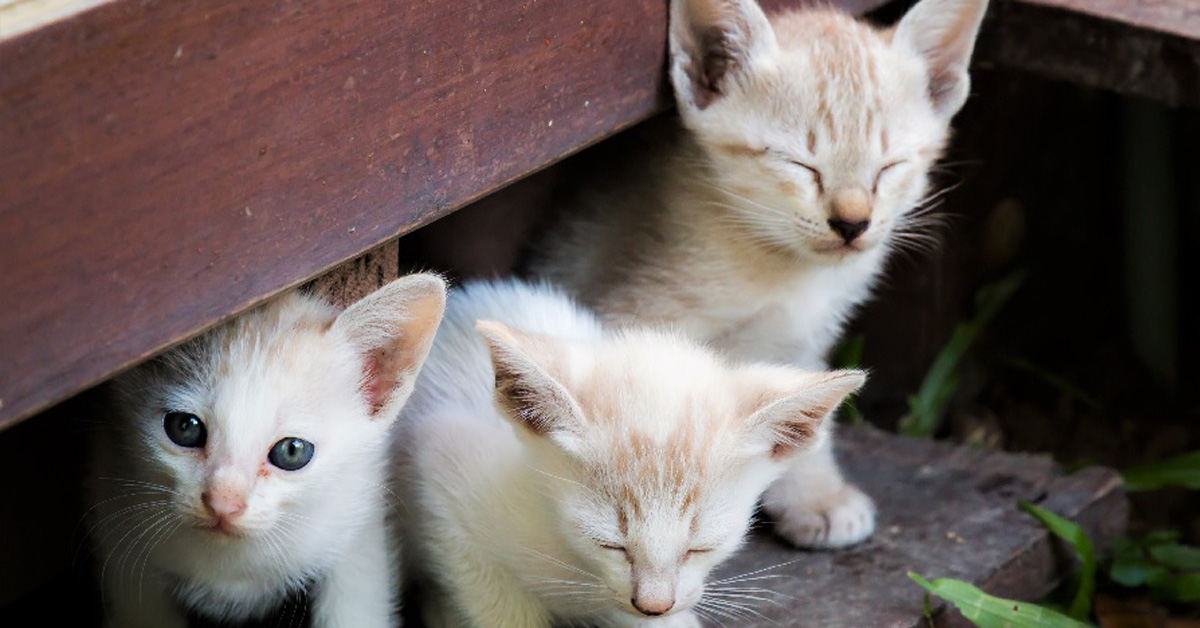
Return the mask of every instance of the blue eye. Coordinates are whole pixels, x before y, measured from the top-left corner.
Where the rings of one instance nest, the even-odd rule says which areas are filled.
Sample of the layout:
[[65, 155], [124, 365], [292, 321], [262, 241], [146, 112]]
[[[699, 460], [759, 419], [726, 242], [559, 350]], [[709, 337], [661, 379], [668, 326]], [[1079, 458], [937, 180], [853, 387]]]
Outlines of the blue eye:
[[292, 437], [287, 437], [274, 444], [269, 453], [268, 460], [275, 466], [281, 469], [289, 471], [297, 470], [307, 465], [311, 460], [314, 454], [314, 445], [310, 442], [303, 439]]
[[164, 430], [171, 441], [182, 447], [189, 448], [201, 448], [205, 446], [207, 438], [207, 432], [204, 423], [195, 415], [190, 413], [177, 411], [170, 411], [165, 414], [163, 421]]

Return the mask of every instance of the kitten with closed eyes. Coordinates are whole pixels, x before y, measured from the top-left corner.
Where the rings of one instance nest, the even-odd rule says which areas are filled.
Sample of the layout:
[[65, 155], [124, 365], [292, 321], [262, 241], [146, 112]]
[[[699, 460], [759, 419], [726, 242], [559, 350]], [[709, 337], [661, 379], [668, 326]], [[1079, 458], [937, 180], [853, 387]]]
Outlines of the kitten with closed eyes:
[[553, 288], [509, 281], [469, 283], [451, 295], [445, 319], [396, 433], [395, 485], [404, 503], [397, 531], [405, 540], [408, 574], [422, 583], [424, 620], [432, 628], [545, 628], [552, 623], [617, 627], [694, 628], [705, 613], [721, 614], [722, 600], [705, 600], [706, 575], [741, 544], [761, 492], [784, 471], [795, 456], [819, 444], [827, 415], [865, 380], [859, 371], [808, 372], [782, 366], [731, 363], [678, 334], [654, 330], [605, 331], [596, 317]]
[[[627, 143], [602, 166], [589, 169], [560, 204], [566, 212], [534, 243], [530, 271], [560, 285], [612, 325], [669, 325], [737, 359], [776, 361], [812, 369], [824, 369], [827, 354], [856, 308], [868, 299], [890, 251], [932, 238], [920, 230], [929, 198], [927, 177], [948, 139], [950, 120], [966, 101], [969, 87], [968, 64], [988, 0], [921, 0], [892, 28], [876, 28], [832, 8], [795, 9], [767, 17], [754, 0], [671, 0], [669, 36], [669, 68], [681, 124], [645, 139], [642, 145]], [[835, 547], [857, 543], [872, 534], [875, 515], [872, 500], [842, 477], [826, 438], [766, 492], [763, 503], [781, 536], [800, 546]]]
[[89, 522], [105, 604], [106, 624], [114, 628], [184, 628], [189, 611], [220, 622], [262, 618], [299, 590], [310, 591], [313, 628], [386, 628], [398, 624], [399, 548], [387, 535], [386, 475], [390, 428], [411, 392], [442, 315], [445, 299], [444, 281], [434, 275], [411, 275], [388, 284], [340, 313], [326, 302], [296, 292], [250, 311], [130, 371], [116, 379], [112, 412], [95, 441]]

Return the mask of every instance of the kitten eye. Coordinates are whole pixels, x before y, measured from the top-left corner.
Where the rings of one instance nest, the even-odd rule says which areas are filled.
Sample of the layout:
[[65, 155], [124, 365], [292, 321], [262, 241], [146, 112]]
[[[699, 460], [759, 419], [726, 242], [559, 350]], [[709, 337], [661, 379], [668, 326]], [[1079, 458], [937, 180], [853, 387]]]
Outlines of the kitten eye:
[[628, 550], [623, 546], [605, 543], [600, 542], [602, 543], [598, 543], [601, 548], [608, 550], [614, 551], [618, 551], [624, 553]]
[[872, 190], [873, 195], [877, 193], [880, 181], [885, 172], [905, 162], [903, 160], [899, 160], [890, 163], [881, 168], [878, 172], [874, 180]]
[[712, 552], [714, 548], [695, 548], [689, 549], [686, 553], [686, 557], [691, 557], [695, 555], [704, 554]]
[[172, 411], [165, 413], [163, 421], [164, 430], [171, 441], [182, 447], [189, 448], [202, 448], [206, 443], [207, 432], [204, 423], [195, 415], [187, 412]]
[[314, 445], [303, 439], [292, 437], [287, 437], [274, 444], [269, 453], [268, 459], [274, 466], [287, 471], [297, 470], [307, 465], [311, 460], [314, 454]]
[[821, 173], [816, 168], [802, 162], [790, 160], [791, 163], [800, 167], [806, 170], [811, 174], [818, 189], [818, 192], [823, 193], [823, 181]]

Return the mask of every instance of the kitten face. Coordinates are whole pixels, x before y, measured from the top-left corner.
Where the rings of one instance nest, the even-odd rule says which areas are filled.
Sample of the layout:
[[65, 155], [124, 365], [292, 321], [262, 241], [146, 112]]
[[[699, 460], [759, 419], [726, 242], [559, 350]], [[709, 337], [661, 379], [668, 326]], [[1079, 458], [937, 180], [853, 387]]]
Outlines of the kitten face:
[[201, 544], [228, 546], [240, 541], [271, 545], [277, 557], [282, 541], [355, 519], [355, 510], [368, 507], [377, 484], [369, 479], [381, 473], [387, 432], [412, 389], [442, 316], [445, 297], [444, 283], [433, 275], [412, 275], [394, 281], [339, 314], [331, 305], [294, 293], [241, 316], [136, 369], [119, 379], [126, 460], [120, 462], [127, 483], [150, 483], [169, 490], [169, 518], [178, 523], [175, 534]]
[[682, 118], [712, 165], [713, 186], [725, 192], [729, 226], [762, 245], [811, 259], [837, 260], [888, 243], [894, 233], [905, 231], [926, 193], [928, 170], [941, 154], [951, 118], [964, 102], [968, 83], [966, 68], [987, 0], [923, 0], [894, 30], [880, 31], [835, 11], [814, 10], [785, 13], [768, 20], [752, 0], [679, 0], [672, 5], [672, 75]]
[[295, 299], [269, 311], [259, 312], [189, 343], [138, 374], [123, 387], [154, 477], [174, 490], [177, 513], [205, 542], [225, 542], [244, 537], [262, 537], [302, 517], [333, 473], [380, 435], [387, 422], [371, 422], [364, 398], [358, 394], [362, 363], [346, 340], [330, 330], [336, 314], [329, 308]]
[[784, 470], [792, 455], [817, 443], [823, 419], [864, 380], [861, 372], [806, 373], [782, 367], [729, 367], [706, 351], [677, 338], [649, 332], [630, 332], [597, 346], [585, 346], [519, 332], [495, 323], [479, 324], [490, 344], [496, 373], [498, 405], [526, 438], [560, 509], [562, 538], [588, 566], [585, 596], [637, 616], [657, 616], [688, 610], [702, 599], [707, 574], [741, 544], [759, 495]]
[[[589, 491], [565, 495], [565, 535], [590, 565], [616, 606], [636, 616], [664, 614], [690, 609], [701, 600], [708, 574], [740, 546], [752, 516], [756, 498], [767, 485], [757, 480], [775, 475], [765, 468], [760, 477], [709, 477], [699, 465], [673, 471], [662, 467], [667, 448], [650, 448], [623, 458], [609, 458], [632, 465], [621, 470], [630, 472], [613, 474], [613, 464], [593, 465], [578, 474]], [[750, 460], [714, 460], [718, 465], [749, 466]], [[686, 481], [672, 482], [663, 476], [676, 473], [688, 476]]]

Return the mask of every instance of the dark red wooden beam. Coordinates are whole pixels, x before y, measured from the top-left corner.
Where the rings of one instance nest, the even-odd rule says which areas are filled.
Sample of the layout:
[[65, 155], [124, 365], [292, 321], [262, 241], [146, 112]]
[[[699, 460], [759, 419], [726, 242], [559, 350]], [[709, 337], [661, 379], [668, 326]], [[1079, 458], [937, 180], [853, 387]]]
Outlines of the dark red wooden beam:
[[[0, 429], [341, 262], [667, 107], [670, 95], [663, 79], [666, 24], [666, 0], [307, 0], [177, 0], [166, 2], [117, 0], [0, 43], [0, 395]], [[857, 10], [882, 3], [878, 0], [845, 0]]]

